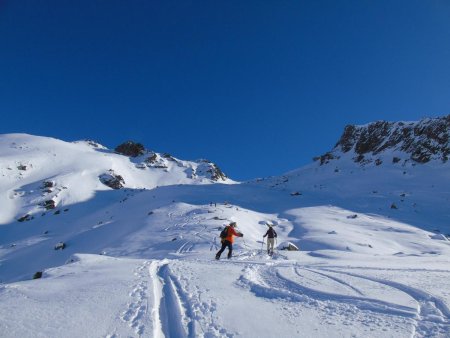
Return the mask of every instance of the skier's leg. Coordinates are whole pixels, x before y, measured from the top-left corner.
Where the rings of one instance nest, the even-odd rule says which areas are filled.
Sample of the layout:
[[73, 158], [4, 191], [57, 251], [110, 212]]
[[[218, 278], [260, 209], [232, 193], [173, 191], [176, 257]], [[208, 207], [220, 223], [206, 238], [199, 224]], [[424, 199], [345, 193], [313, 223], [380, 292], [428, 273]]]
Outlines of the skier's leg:
[[229, 248], [228, 254], [228, 258], [229, 260], [232, 256], [232, 243], [227, 241], [228, 243], [228, 250]]
[[220, 257], [220, 256], [227, 246], [227, 241], [223, 241], [222, 243], [222, 247], [221, 248], [216, 254], [216, 259], [219, 259]]
[[270, 247], [268, 251], [270, 255], [271, 254], [273, 253], [274, 245], [274, 238], [271, 238], [269, 239], [270, 243]]

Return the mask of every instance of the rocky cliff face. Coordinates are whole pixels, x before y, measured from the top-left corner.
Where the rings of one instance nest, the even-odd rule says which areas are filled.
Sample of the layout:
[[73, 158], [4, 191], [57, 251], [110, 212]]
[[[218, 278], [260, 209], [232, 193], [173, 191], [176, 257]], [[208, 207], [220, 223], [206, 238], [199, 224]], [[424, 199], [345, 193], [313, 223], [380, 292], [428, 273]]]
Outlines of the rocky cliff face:
[[406, 162], [411, 161], [414, 163], [426, 163], [432, 161], [436, 161], [447, 162], [450, 154], [450, 147], [449, 143], [450, 135], [450, 115], [440, 118], [426, 119], [416, 122], [393, 122], [379, 121], [363, 126], [347, 125], [340, 139], [331, 151], [314, 159], [320, 162], [321, 165], [325, 164], [346, 154], [351, 154], [355, 162], [362, 164], [374, 163], [379, 166], [382, 162], [381, 155], [392, 154], [392, 162], [396, 163], [401, 161]]

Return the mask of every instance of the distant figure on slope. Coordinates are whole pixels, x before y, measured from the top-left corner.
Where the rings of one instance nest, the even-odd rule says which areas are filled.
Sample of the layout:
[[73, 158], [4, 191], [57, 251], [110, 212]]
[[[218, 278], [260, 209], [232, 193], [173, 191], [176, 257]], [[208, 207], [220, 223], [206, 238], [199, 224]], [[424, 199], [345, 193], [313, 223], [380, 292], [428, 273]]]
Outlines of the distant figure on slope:
[[215, 259], [219, 260], [222, 253], [225, 249], [227, 246], [228, 248], [228, 258], [229, 260], [232, 256], [232, 245], [234, 241], [234, 236], [240, 237], [244, 237], [242, 233], [236, 231], [235, 228], [238, 224], [236, 222], [232, 222], [225, 228], [226, 232], [225, 236], [221, 239], [222, 243], [222, 247], [221, 248], [216, 254]]
[[271, 223], [267, 223], [267, 225], [269, 228], [266, 233], [263, 237], [264, 239], [266, 236], [268, 237], [267, 242], [267, 251], [269, 255], [273, 255], [274, 243], [275, 238], [277, 238], [277, 234], [273, 227]]

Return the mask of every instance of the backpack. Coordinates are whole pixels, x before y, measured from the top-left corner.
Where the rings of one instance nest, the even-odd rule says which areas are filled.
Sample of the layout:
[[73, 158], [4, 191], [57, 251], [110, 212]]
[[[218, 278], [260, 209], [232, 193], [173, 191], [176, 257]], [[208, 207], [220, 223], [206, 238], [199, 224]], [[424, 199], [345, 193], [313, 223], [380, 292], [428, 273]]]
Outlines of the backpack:
[[221, 231], [220, 236], [221, 240], [223, 241], [228, 235], [228, 229], [229, 227], [227, 226]]

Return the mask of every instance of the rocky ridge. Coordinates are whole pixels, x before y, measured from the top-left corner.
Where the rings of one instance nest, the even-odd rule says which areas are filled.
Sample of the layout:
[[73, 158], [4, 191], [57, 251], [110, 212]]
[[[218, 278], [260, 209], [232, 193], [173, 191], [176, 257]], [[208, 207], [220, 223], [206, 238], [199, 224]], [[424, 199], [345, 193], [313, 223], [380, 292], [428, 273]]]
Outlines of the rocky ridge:
[[417, 122], [395, 122], [379, 121], [362, 126], [347, 125], [340, 139], [332, 150], [319, 157], [314, 158], [315, 161], [319, 161], [321, 165], [326, 164], [333, 160], [339, 159], [344, 155], [351, 155], [354, 161], [362, 165], [366, 165], [372, 163], [379, 165], [383, 163], [383, 157], [388, 154], [393, 156], [391, 158], [392, 163], [402, 163], [423, 164], [432, 161], [439, 161], [444, 163], [448, 161], [450, 153], [450, 115], [438, 118], [429, 118], [421, 120]]
[[136, 168], [144, 170], [147, 169], [158, 169], [168, 171], [173, 166], [183, 168], [187, 176], [192, 179], [199, 178], [205, 178], [215, 182], [226, 181], [228, 178], [216, 164], [208, 160], [203, 159], [192, 161], [186, 161], [180, 160], [167, 153], [159, 153], [146, 149], [142, 144], [131, 141], [127, 141], [115, 148], [115, 152], [122, 155], [130, 157], [130, 160], [135, 164]]

